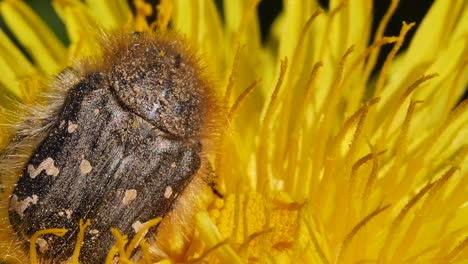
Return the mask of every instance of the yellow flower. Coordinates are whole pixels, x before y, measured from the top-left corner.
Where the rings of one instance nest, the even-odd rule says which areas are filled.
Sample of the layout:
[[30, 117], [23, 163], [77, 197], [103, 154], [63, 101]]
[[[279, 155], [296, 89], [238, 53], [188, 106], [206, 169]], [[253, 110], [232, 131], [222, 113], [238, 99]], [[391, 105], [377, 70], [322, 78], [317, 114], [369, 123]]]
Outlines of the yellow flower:
[[[399, 36], [383, 36], [384, 30], [399, 1], [393, 0], [369, 45], [372, 1], [331, 1], [329, 11], [322, 10], [316, 1], [285, 1], [283, 11], [274, 23], [271, 33], [271, 45], [262, 46], [256, 9], [259, 0], [224, 1], [224, 9], [218, 12], [213, 1], [162, 0], [158, 8], [157, 26], [181, 32], [199, 49], [205, 63], [219, 81], [219, 90], [229, 111], [230, 126], [212, 160], [218, 177], [218, 187], [224, 198], [216, 198], [207, 192], [208, 207], [195, 216], [195, 235], [189, 242], [178, 236], [174, 226], [168, 237], [168, 259], [163, 261], [226, 263], [260, 262], [301, 263], [463, 263], [468, 261], [468, 175], [468, 101], [458, 103], [468, 84], [468, 1], [436, 1], [419, 26], [407, 50], [397, 55], [409, 31], [414, 29], [414, 23], [403, 23]], [[44, 79], [70, 64], [71, 58], [92, 54], [96, 25], [105, 29], [149, 30], [144, 18], [152, 13], [152, 8], [141, 1], [135, 0], [136, 17], [124, 1], [57, 0], [51, 2], [64, 23], [71, 43], [67, 48], [53, 35], [48, 27], [21, 1], [5, 0], [0, 4], [1, 15], [20, 43], [32, 58], [32, 62], [27, 60], [4, 33], [0, 32], [1, 93], [9, 95], [26, 104], [31, 103], [44, 86]], [[382, 67], [372, 75], [380, 49], [384, 44], [392, 47]], [[14, 263], [14, 256], [7, 243], [0, 241], [0, 257]], [[2, 101], [3, 109], [12, 110], [14, 106]], [[5, 236], [7, 226], [1, 226], [0, 239]], [[7, 219], [7, 214], [2, 207], [0, 218]], [[6, 187], [14, 182], [0, 179]], [[1, 137], [4, 144], [7, 138], [3, 131]], [[1, 123], [15, 122], [2, 118]]]

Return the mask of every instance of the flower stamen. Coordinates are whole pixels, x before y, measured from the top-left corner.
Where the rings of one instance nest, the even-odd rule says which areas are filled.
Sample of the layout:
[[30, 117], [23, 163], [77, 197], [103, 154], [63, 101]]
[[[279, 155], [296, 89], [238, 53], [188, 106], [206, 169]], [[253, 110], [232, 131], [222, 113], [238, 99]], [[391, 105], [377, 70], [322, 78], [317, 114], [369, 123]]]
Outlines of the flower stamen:
[[[376, 31], [374, 38], [374, 43], [381, 40], [383, 36], [385, 30], [399, 3], [399, 0], [392, 0], [389, 6], [382, 19], [381, 19]], [[377, 61], [378, 56], [380, 52], [380, 47], [375, 48], [369, 57], [368, 63], [366, 65], [363, 76], [363, 80], [364, 79], [366, 83]]]
[[271, 176], [268, 171], [268, 163], [267, 144], [269, 127], [273, 112], [274, 108], [275, 110], [277, 96], [279, 92], [281, 86], [282, 86], [288, 65], [288, 60], [286, 56], [281, 62], [279, 77], [273, 92], [271, 96], [263, 119], [261, 123], [261, 127], [260, 132], [257, 156], [258, 161], [257, 164], [257, 186], [264, 186], [268, 182], [272, 182]]
[[161, 30], [166, 30], [173, 13], [173, 5], [172, 1], [168, 0], [161, 0], [157, 7], [158, 14], [155, 27]]
[[36, 264], [40, 263], [38, 261], [36, 248], [36, 244], [39, 237], [40, 236], [47, 234], [52, 234], [56, 236], [63, 237], [68, 231], [68, 229], [58, 228], [53, 228], [51, 229], [46, 229], [38, 231], [30, 238], [30, 247], [29, 251], [30, 255], [30, 261], [32, 264]]
[[389, 204], [382, 207], [376, 209], [359, 222], [358, 224], [354, 226], [352, 230], [344, 238], [337, 255], [336, 259], [336, 263], [345, 263], [345, 255], [348, 248], [352, 240], [361, 229], [372, 219], [387, 209], [390, 208], [390, 204]]
[[[135, 10], [136, 8], [135, 23], [135, 31], [140, 32], [147, 31], [149, 28], [148, 24], [146, 20], [146, 17], [151, 15], [153, 11], [153, 9], [151, 5], [147, 3], [143, 0], [134, 0]], [[158, 13], [158, 21], [159, 23], [159, 19], [163, 20], [167, 18], [163, 17], [165, 16], [164, 12], [160, 13]], [[166, 1], [162, 1], [160, 5], [165, 2]], [[165, 25], [160, 25], [158, 24], [158, 26], [163, 26]]]
[[247, 87], [235, 101], [233, 105], [231, 107], [228, 114], [228, 120], [231, 122], [236, 112], [241, 104], [256, 87], [260, 84], [261, 80], [255, 80], [252, 84]]
[[395, 44], [392, 49], [387, 56], [381, 69], [378, 77], [374, 94], [380, 96], [384, 85], [387, 78], [388, 72], [392, 63], [393, 59], [401, 47], [405, 38], [405, 37], [408, 32], [415, 24], [414, 22], [407, 25], [404, 21], [399, 35], [398, 40]]
[[79, 257], [83, 241], [84, 241], [84, 234], [85, 230], [91, 223], [90, 219], [87, 219], [85, 223], [83, 225], [83, 221], [84, 220], [80, 219], [79, 226], [79, 232], [77, 236], [75, 247], [72, 257], [72, 262], [70, 263], [77, 264], [79, 263]]

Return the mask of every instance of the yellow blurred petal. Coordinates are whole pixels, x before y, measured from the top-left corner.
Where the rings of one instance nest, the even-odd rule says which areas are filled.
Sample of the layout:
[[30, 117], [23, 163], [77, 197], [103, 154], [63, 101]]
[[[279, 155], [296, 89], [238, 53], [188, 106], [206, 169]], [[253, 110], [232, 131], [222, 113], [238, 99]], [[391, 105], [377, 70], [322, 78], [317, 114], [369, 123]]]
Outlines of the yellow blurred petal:
[[373, 4], [371, 0], [354, 0], [352, 1], [348, 1], [345, 5], [343, 13], [339, 18], [341, 29], [342, 37], [342, 41], [343, 46], [340, 50], [344, 50], [353, 44], [355, 47], [357, 52], [362, 52], [367, 46], [370, 36], [370, 32], [372, 20], [372, 6]]
[[[135, 10], [135, 30], [140, 32], [149, 30], [149, 26], [146, 20], [147, 16], [151, 16], [153, 9], [151, 5], [142, 0], [134, 0]], [[157, 29], [162, 30], [166, 30], [167, 24], [172, 12], [171, 8], [172, 8], [171, 4], [165, 0], [164, 0], [156, 7], [162, 11], [159, 13], [157, 21], [155, 22]]]
[[93, 47], [89, 45], [96, 33], [97, 23], [88, 7], [80, 1], [76, 0], [54, 0], [52, 4], [55, 10], [65, 25], [70, 42], [70, 46], [68, 48], [68, 53], [67, 62], [73, 57], [88, 55], [92, 53]]
[[[267, 51], [265, 51], [261, 45], [259, 22], [256, 13], [259, 0], [243, 0], [239, 1], [226, 1], [224, 4], [225, 38], [226, 52], [228, 60], [227, 65], [231, 65], [238, 46], [242, 47], [243, 56], [240, 57], [239, 70], [239, 75], [243, 77], [237, 80], [237, 84], [234, 88], [234, 95], [238, 95], [255, 80], [262, 76], [262, 84], [252, 96], [259, 100], [263, 100], [265, 95], [270, 87], [271, 82], [275, 81], [273, 75], [279, 66], [280, 62], [270, 57]], [[247, 111], [254, 113], [261, 111], [261, 105], [248, 103], [243, 111]]]
[[[415, 90], [414, 97], [430, 102], [432, 106], [431, 109], [425, 109], [418, 114], [418, 123], [423, 127], [431, 127], [440, 122], [441, 118], [445, 117], [452, 106], [456, 103], [466, 90], [465, 85], [468, 74], [468, 67], [462, 65], [468, 61], [468, 36], [452, 41], [447, 49], [439, 51], [438, 56], [433, 63], [427, 70], [428, 73], [436, 73], [440, 75], [421, 89]], [[464, 80], [457, 84], [453, 82], [456, 75], [454, 73], [460, 74]], [[426, 117], [430, 114], [431, 118]], [[447, 90], [451, 91], [449, 94]]]
[[463, 6], [462, 5], [461, 10], [459, 14], [459, 20], [455, 22], [454, 27], [453, 34], [449, 37], [451, 37], [451, 39], [455, 40], [462, 37], [466, 37], [468, 33], [468, 4], [466, 1]]
[[13, 0], [6, 0], [0, 3], [0, 12], [9, 28], [24, 48], [29, 52], [40, 69], [47, 74], [52, 74], [57, 72], [62, 64], [66, 50], [59, 40], [57, 38], [36, 14], [25, 4], [21, 1]]
[[[415, 63], [423, 63], [436, 57], [441, 48], [443, 49], [445, 45], [450, 44], [451, 43], [446, 41], [449, 40], [449, 36], [452, 35], [452, 31], [455, 25], [462, 21], [458, 21], [458, 17], [462, 11], [461, 7], [464, 1], [457, 0], [448, 2], [443, 0], [437, 0], [432, 5], [415, 34], [408, 49], [408, 54], [411, 54], [411, 62], [407, 59], [407, 63], [411, 63], [414, 68]], [[466, 29], [468, 28], [465, 24], [463, 27]]]
[[220, 17], [213, 0], [197, 0], [193, 1], [175, 0], [174, 3], [174, 15], [172, 21], [173, 25], [177, 30], [185, 35], [194, 43], [198, 46], [206, 62], [209, 62], [209, 67], [218, 70], [227, 68], [226, 53], [226, 46], [219, 44], [224, 42], [223, 29]]
[[[460, 53], [460, 41], [466, 41], [468, 31], [468, 27], [461, 17], [462, 21], [459, 20], [459, 16], [467, 13], [468, 5], [459, 0], [449, 2], [438, 0], [433, 4], [416, 31], [408, 49], [402, 56], [395, 65], [384, 91], [382, 95], [384, 101], [389, 96], [397, 93], [398, 87], [403, 87], [407, 83], [423, 74], [431, 73], [430, 70], [434, 62], [441, 59], [453, 65], [449, 60], [455, 60], [455, 64], [464, 57], [453, 57], [454, 53]], [[447, 57], [441, 57], [441, 53], [447, 51], [453, 54]]]
[[28, 60], [6, 35], [1, 29], [0, 31], [0, 57], [8, 63], [9, 67], [14, 73], [17, 78], [21, 78], [32, 75], [38, 73], [34, 67]]
[[193, 42], [197, 39], [196, 30], [192, 30], [193, 27], [197, 26], [197, 23], [193, 23], [192, 21], [199, 21], [193, 18], [197, 15], [197, 7], [198, 1], [192, 1], [174, 0], [174, 12], [171, 21], [178, 32], [182, 33]]
[[173, 4], [171, 0], [161, 0], [156, 9], [157, 9], [158, 14], [157, 18], [155, 22], [158, 26], [158, 28], [166, 30], [170, 19], [171, 19], [173, 11]]
[[296, 43], [298, 42], [302, 27], [306, 22], [312, 15], [314, 11], [318, 9], [318, 5], [312, 1], [285, 1], [284, 12], [284, 18], [282, 19], [280, 36], [279, 43], [280, 43], [279, 52], [279, 57], [282, 58], [287, 57], [292, 59], [296, 47]]
[[89, 7], [97, 21], [101, 25], [106, 29], [116, 29], [125, 25], [130, 22], [132, 18], [132, 14], [130, 8], [125, 0], [104, 1], [100, 0], [86, 0], [85, 2]]
[[18, 83], [15, 72], [13, 70], [8, 63], [11, 61], [7, 60], [6, 60], [2, 57], [0, 57], [0, 72], [2, 72], [2, 77], [0, 81], [1, 86], [0, 87], [0, 92], [4, 93], [1, 90], [5, 87], [16, 96], [19, 97], [21, 96], [21, 93], [18, 88]]

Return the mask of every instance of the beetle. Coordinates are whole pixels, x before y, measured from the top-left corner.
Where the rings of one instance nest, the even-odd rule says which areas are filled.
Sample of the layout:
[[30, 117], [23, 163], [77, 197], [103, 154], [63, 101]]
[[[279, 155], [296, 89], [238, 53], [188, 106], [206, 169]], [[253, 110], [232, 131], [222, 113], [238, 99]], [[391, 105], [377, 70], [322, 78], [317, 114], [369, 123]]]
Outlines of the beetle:
[[[211, 185], [214, 177], [208, 159], [210, 146], [220, 134], [224, 113], [214, 90], [213, 84], [197, 56], [182, 38], [172, 33], [106, 34], [100, 44], [100, 54], [80, 61], [57, 76], [51, 86], [60, 96], [46, 108], [25, 119], [12, 142], [3, 151], [0, 163], [6, 164], [14, 160], [18, 151], [27, 149], [27, 159], [20, 162], [20, 176], [10, 196], [8, 207], [10, 223], [20, 242], [27, 248], [29, 239], [38, 231], [51, 228], [64, 228], [69, 231], [62, 237], [47, 235], [42, 236], [37, 244], [40, 259], [44, 262], [63, 262], [71, 257], [79, 229], [79, 220], [91, 219], [91, 223], [85, 234], [79, 258], [81, 263], [103, 263], [115, 240], [109, 229], [114, 227], [131, 239], [137, 232], [136, 224], [173, 214], [177, 207], [184, 207], [184, 197], [195, 196], [186, 194], [188, 189], [195, 190], [204, 185]], [[147, 236], [158, 233], [158, 227], [153, 227]], [[196, 182], [197, 187], [189, 187]]]

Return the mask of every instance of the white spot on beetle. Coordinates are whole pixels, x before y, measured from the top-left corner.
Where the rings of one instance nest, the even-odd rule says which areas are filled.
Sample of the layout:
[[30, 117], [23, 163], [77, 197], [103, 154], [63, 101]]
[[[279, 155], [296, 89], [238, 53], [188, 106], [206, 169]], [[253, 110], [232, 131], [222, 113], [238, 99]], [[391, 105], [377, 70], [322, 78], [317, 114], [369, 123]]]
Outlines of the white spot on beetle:
[[167, 186], [164, 193], [164, 197], [167, 199], [170, 198], [173, 192], [173, 191], [171, 186]]
[[99, 233], [99, 231], [97, 229], [93, 229], [88, 232], [92, 235], [95, 235]]
[[71, 214], [72, 216], [73, 211], [69, 209], [68, 209], [66, 210], [65, 211], [65, 212], [67, 219], [71, 219]]
[[[148, 222], [143, 222], [143, 223], [138, 220], [136, 221], [132, 224], [132, 227], [135, 233], [138, 233], [147, 223]], [[149, 231], [146, 231], [144, 235], [143, 233], [143, 238], [145, 235], [145, 234]]]
[[125, 206], [127, 205], [136, 198], [137, 194], [137, 191], [133, 189], [129, 189], [131, 190], [126, 190], [123, 198], [122, 202]]
[[64, 216], [64, 212], [63, 211], [59, 211], [61, 212], [58, 212], [59, 217], [60, 216]]
[[[133, 231], [134, 229], [135, 234], [139, 232], [146, 224], [148, 222], [141, 223], [141, 222], [137, 220], [138, 221], [135, 221], [132, 225]], [[146, 230], [143, 234], [141, 238], [137, 241], [137, 245], [139, 245], [141, 241], [146, 235], [148, 232], [148, 230]]]
[[21, 219], [24, 217], [24, 211], [32, 204], [37, 204], [38, 200], [38, 196], [34, 194], [30, 197], [26, 197], [26, 198], [22, 200], [18, 200], [18, 197], [15, 195], [13, 195], [10, 201], [10, 208], [15, 211], [19, 215]]
[[44, 253], [49, 249], [49, 245], [47, 241], [46, 240], [42, 238], [38, 238], [36, 241], [36, 243], [39, 247], [39, 251], [42, 253]]
[[137, 95], [141, 94], [141, 87], [138, 85], [134, 85], [132, 88], [133, 92]]
[[68, 127], [67, 129], [68, 133], [73, 133], [77, 130], [78, 126], [78, 124], [76, 124], [70, 121], [68, 121]]
[[33, 178], [37, 177], [44, 169], [46, 173], [46, 174], [50, 176], [56, 176], [59, 174], [60, 170], [55, 166], [54, 161], [51, 157], [48, 157], [48, 158], [41, 162], [37, 168], [33, 167], [35, 166], [31, 164], [29, 164], [27, 168], [29, 176]]
[[80, 164], [80, 170], [81, 174], [88, 174], [90, 171], [91, 173], [92, 167], [89, 161], [85, 159], [83, 159]]
[[132, 224], [132, 228], [133, 228], [135, 233], [138, 233], [144, 225], [144, 224], [139, 221], [137, 221]]

